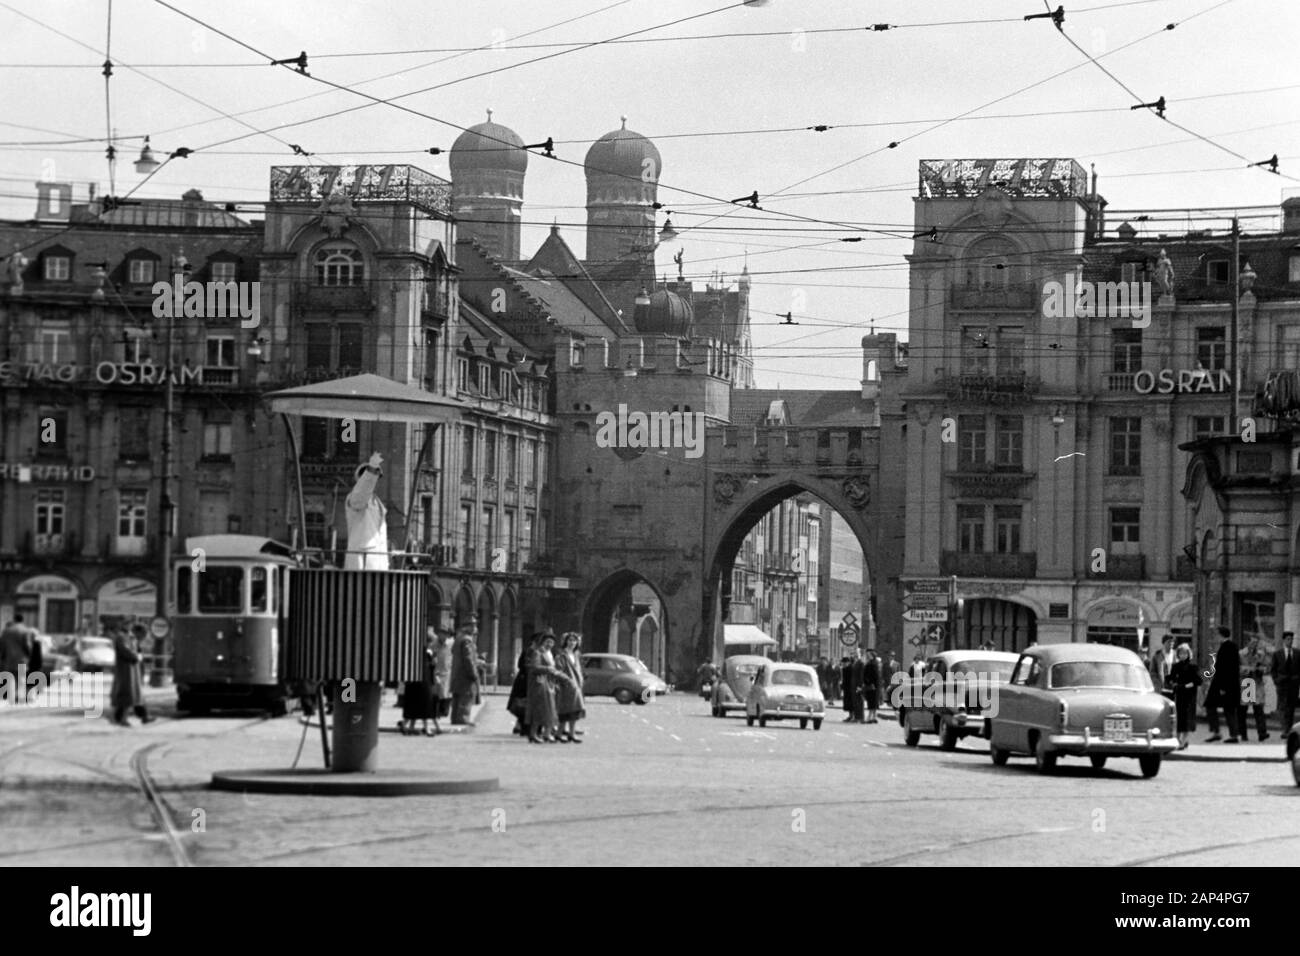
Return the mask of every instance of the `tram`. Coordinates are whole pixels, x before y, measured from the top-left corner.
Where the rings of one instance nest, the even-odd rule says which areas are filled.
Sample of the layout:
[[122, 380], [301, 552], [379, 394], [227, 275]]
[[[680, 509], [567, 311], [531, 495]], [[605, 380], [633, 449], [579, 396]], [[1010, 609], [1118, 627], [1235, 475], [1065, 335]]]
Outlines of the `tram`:
[[173, 582], [175, 601], [173, 663], [179, 710], [198, 716], [219, 708], [265, 710], [275, 717], [285, 714], [296, 690], [284, 681], [288, 607], [288, 575], [299, 562], [290, 548], [269, 538], [234, 534], [187, 537], [184, 556], [173, 562]]

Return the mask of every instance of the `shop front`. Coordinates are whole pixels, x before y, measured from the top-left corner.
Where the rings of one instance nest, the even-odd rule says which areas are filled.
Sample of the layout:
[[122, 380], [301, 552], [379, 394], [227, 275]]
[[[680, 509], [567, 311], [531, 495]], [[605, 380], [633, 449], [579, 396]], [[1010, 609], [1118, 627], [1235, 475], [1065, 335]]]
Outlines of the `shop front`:
[[15, 589], [14, 604], [14, 613], [23, 615], [24, 621], [43, 633], [58, 637], [74, 636], [79, 632], [78, 602], [80, 597], [80, 589], [76, 583], [58, 575], [40, 575], [23, 580]]
[[101, 634], [107, 634], [111, 628], [139, 623], [147, 626], [156, 613], [156, 587], [152, 582], [136, 577], [120, 577], [107, 582], [101, 586], [97, 594], [97, 604], [94, 629]]
[[1090, 643], [1109, 644], [1124, 647], [1137, 653], [1145, 641], [1150, 622], [1146, 620], [1141, 607], [1135, 602], [1119, 598], [1104, 600], [1093, 605], [1088, 611], [1086, 617], [1086, 640]]

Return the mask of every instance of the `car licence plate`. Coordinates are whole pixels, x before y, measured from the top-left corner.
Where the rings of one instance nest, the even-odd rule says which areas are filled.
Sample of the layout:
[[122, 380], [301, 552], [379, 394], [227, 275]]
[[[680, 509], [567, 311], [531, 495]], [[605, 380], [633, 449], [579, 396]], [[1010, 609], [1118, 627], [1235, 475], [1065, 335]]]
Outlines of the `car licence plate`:
[[1132, 734], [1132, 718], [1104, 718], [1103, 739], [1107, 741], [1126, 741], [1130, 739]]

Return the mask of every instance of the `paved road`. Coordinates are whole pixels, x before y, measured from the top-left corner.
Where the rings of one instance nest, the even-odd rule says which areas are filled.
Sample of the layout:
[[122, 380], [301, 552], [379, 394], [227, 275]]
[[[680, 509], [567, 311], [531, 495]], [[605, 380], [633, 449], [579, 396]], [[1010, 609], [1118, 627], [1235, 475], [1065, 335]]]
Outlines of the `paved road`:
[[[482, 795], [390, 799], [248, 796], [206, 790], [212, 770], [291, 765], [306, 728], [302, 765], [319, 764], [318, 729], [304, 727], [293, 717], [264, 721], [248, 715], [158, 722], [130, 730], [52, 710], [0, 713], [0, 855], [0, 863], [175, 864], [178, 852], [195, 865], [502, 864], [696, 864], [897, 865], [971, 864], [1292, 865], [1300, 855], [1300, 793], [1281, 757], [1274, 763], [1167, 761], [1157, 779], [1143, 780], [1134, 761], [1114, 761], [1102, 772], [1079, 760], [1064, 760], [1054, 776], [1041, 777], [1026, 758], [996, 769], [982, 740], [964, 741], [956, 752], [940, 752], [931, 736], [915, 749], [905, 747], [896, 724], [843, 725], [837, 714], [817, 732], [788, 723], [748, 728], [742, 718], [714, 719], [698, 696], [674, 695], [640, 706], [591, 699], [583, 744], [535, 746], [511, 734], [503, 698], [492, 696], [475, 732], [430, 739], [383, 735], [382, 764], [500, 777], [501, 791]], [[160, 789], [164, 811], [152, 812], [136, 771], [143, 764]]]

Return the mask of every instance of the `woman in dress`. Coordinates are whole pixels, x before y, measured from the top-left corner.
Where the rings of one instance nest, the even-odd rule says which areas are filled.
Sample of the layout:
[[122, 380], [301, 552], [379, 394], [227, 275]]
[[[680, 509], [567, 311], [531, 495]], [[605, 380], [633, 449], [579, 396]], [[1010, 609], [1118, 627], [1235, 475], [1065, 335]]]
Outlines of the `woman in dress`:
[[569, 680], [556, 667], [553, 653], [554, 635], [548, 632], [539, 635], [527, 660], [528, 680], [528, 689], [526, 722], [529, 727], [529, 740], [534, 743], [557, 742], [555, 731], [558, 720], [555, 702], [555, 683], [560, 680]]
[[584, 701], [582, 690], [584, 675], [579, 651], [580, 637], [576, 632], [566, 632], [562, 637], [560, 650], [556, 656], [556, 665], [559, 672], [569, 679], [558, 681], [556, 687], [556, 707], [559, 724], [559, 739], [563, 742], [582, 743], [575, 735], [577, 721], [585, 717]]
[[436, 720], [450, 715], [451, 700], [450, 683], [451, 660], [453, 640], [451, 633], [443, 632], [436, 635], [434, 649], [434, 670], [432, 712], [435, 727], [441, 732]]
[[[430, 627], [421, 657], [422, 679], [418, 681], [409, 681], [405, 683], [403, 694], [403, 718], [397, 726], [404, 735], [417, 734], [415, 725], [417, 720], [422, 723], [423, 733], [427, 736], [433, 736], [441, 732], [437, 725], [434, 692], [436, 657], [436, 635]], [[429, 726], [430, 718], [434, 721], [435, 730], [431, 730]]]
[[1168, 672], [1166, 688], [1159, 688], [1173, 691], [1177, 717], [1177, 732], [1180, 750], [1187, 748], [1189, 735], [1195, 731], [1197, 694], [1197, 689], [1202, 681], [1200, 671], [1191, 659], [1191, 652], [1188, 644], [1182, 643], [1177, 646], [1175, 653], [1176, 660]]

